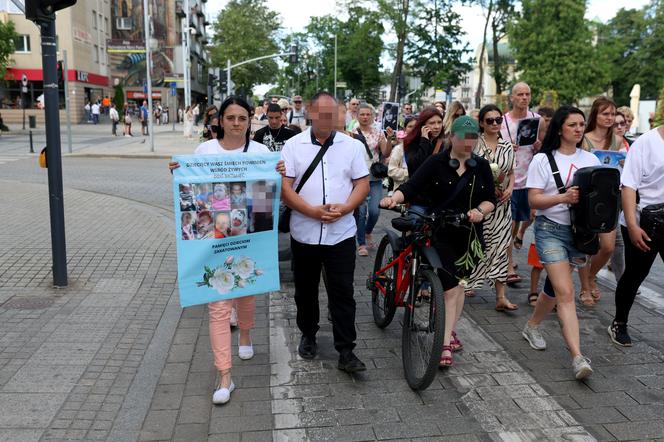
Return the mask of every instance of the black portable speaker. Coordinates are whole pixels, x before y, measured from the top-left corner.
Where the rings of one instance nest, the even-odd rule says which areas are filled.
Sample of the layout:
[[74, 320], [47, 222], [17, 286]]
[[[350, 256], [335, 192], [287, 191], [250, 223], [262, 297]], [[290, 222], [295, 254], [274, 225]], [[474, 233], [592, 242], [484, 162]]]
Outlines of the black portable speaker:
[[620, 187], [620, 172], [616, 168], [604, 166], [592, 166], [578, 169], [574, 176], [572, 186], [579, 186], [579, 203], [571, 207], [571, 220], [573, 225], [579, 229], [594, 233], [604, 233], [609, 232], [616, 228], [619, 210]]

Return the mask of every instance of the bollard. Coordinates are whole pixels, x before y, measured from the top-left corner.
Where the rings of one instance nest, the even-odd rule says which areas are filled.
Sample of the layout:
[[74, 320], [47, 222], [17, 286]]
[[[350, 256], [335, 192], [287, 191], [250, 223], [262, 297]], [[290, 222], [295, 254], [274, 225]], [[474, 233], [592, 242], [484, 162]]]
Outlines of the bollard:
[[29, 117], [29, 126], [30, 130], [29, 131], [30, 149], [29, 153], [36, 153], [34, 152], [33, 143], [33, 138], [32, 129], [36, 128], [36, 116], [32, 115], [30, 116]]

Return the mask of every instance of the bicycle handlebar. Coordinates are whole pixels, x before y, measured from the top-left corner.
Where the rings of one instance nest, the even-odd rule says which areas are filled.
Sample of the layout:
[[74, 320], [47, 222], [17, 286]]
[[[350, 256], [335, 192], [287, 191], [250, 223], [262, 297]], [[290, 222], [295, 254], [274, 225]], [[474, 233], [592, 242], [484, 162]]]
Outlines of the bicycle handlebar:
[[381, 209], [396, 212], [403, 216], [406, 215], [415, 215], [424, 220], [430, 223], [433, 223], [442, 219], [444, 223], [459, 224], [468, 220], [468, 214], [458, 212], [450, 213], [445, 211], [441, 214], [424, 215], [415, 211], [410, 210], [405, 204], [399, 204], [392, 208], [385, 208], [381, 207]]

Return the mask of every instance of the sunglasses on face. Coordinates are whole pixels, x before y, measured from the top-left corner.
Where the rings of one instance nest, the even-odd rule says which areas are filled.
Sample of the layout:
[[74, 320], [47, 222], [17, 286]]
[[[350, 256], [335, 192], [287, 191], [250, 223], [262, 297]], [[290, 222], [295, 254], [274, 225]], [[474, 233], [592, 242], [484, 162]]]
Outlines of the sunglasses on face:
[[625, 122], [617, 122], [613, 125], [616, 127], [624, 127], [628, 124]]
[[294, 103], [301, 103], [303, 102], [299, 100], [295, 100]]
[[503, 117], [498, 117], [494, 118], [487, 118], [484, 120], [486, 124], [491, 125], [495, 124], [499, 125], [502, 124], [503, 120]]

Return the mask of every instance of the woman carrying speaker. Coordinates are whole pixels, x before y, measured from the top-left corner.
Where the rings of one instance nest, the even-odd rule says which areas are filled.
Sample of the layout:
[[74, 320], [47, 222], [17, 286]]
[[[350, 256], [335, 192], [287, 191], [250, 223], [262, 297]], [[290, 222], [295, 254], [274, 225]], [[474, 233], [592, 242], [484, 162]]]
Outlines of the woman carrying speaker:
[[382, 207], [391, 208], [398, 204], [411, 201], [418, 195], [425, 195], [431, 203], [430, 210], [435, 213], [443, 211], [467, 214], [468, 220], [458, 226], [446, 225], [437, 230], [433, 245], [440, 256], [443, 268], [438, 272], [444, 291], [445, 313], [445, 323], [444, 344], [440, 363], [442, 367], [452, 366], [453, 337], [452, 333], [461, 314], [464, 302], [464, 292], [461, 281], [470, 275], [480, 258], [474, 252], [483, 247], [482, 221], [494, 210], [496, 203], [494, 181], [488, 161], [472, 154], [478, 138], [478, 126], [476, 121], [466, 115], [456, 119], [451, 128], [450, 147], [430, 157], [418, 168], [417, 172], [390, 197], [384, 198], [381, 202]]
[[[569, 206], [579, 202], [579, 188], [570, 187], [576, 170], [585, 167], [599, 165], [600, 161], [596, 156], [579, 148], [583, 138], [585, 123], [585, 116], [581, 110], [570, 106], [563, 106], [555, 112], [539, 153], [535, 155], [529, 167], [527, 180], [528, 196], [530, 207], [537, 210], [535, 221], [535, 241], [538, 254], [553, 287], [554, 297], [542, 292], [538, 298], [534, 311], [523, 330], [522, 335], [535, 350], [545, 350], [546, 343], [539, 329], [541, 323], [555, 307], [561, 324], [563, 337], [573, 359], [572, 365], [576, 379], [584, 379], [592, 373], [590, 361], [582, 355], [580, 349], [579, 326], [574, 299], [575, 291], [572, 278], [573, 267], [582, 267], [588, 263], [588, 257], [574, 247]], [[564, 193], [559, 192], [549, 158], [550, 152], [558, 168], [562, 182], [566, 189]]]
[[[605, 150], [618, 151], [621, 147], [616, 138], [613, 131], [616, 115], [617, 106], [611, 99], [602, 96], [594, 101], [589, 115], [582, 146], [586, 150], [590, 152], [594, 150]], [[597, 254], [591, 257], [589, 265], [579, 270], [579, 275], [581, 283], [581, 291], [579, 295], [580, 302], [585, 306], [593, 306], [601, 297], [596, 281], [597, 273], [607, 264], [614, 252], [616, 241], [616, 230], [599, 234], [600, 248]]]

